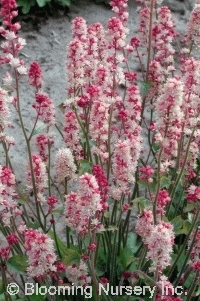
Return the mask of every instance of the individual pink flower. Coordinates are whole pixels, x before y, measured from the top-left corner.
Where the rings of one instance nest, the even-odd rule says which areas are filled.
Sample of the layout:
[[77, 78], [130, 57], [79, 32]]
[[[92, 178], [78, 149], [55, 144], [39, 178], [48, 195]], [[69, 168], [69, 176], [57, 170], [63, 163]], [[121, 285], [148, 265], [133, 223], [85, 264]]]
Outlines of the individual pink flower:
[[29, 84], [35, 86], [37, 90], [41, 88], [43, 83], [43, 76], [41, 68], [38, 62], [37, 61], [33, 61], [35, 62], [32, 62], [28, 71], [29, 80]]
[[55, 123], [55, 107], [51, 98], [49, 98], [48, 94], [47, 94], [43, 92], [39, 92], [41, 93], [36, 93], [35, 100], [37, 101], [31, 106], [33, 106], [42, 120], [50, 125], [56, 124]]
[[67, 180], [72, 179], [75, 177], [76, 169], [77, 169], [75, 164], [74, 163], [74, 159], [71, 150], [68, 148], [62, 148], [64, 149], [60, 149], [56, 154], [54, 166], [56, 182], [60, 183], [64, 181], [65, 179]]
[[46, 234], [41, 233], [40, 231], [31, 229], [27, 229], [25, 232], [25, 247], [26, 253], [28, 257], [28, 261], [29, 267], [28, 265], [27, 271], [29, 276], [34, 278], [36, 277], [46, 279], [49, 275], [52, 272], [56, 272], [56, 269], [55, 264], [57, 257], [56, 259], [55, 251], [53, 243], [53, 240]]

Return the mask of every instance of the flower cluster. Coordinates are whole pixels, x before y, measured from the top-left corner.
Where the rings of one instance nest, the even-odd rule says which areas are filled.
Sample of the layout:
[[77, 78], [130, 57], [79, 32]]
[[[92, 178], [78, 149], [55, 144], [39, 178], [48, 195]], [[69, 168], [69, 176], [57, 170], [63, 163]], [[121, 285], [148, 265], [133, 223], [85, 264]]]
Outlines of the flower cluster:
[[87, 285], [91, 283], [91, 277], [88, 276], [88, 270], [86, 265], [84, 261], [82, 260], [81, 260], [79, 265], [78, 268], [76, 264], [70, 265], [72, 266], [67, 266], [66, 271], [66, 276], [69, 282], [70, 281], [75, 286], [82, 285], [80, 286], [84, 286]]
[[16, 201], [17, 197], [16, 188], [16, 184], [15, 177], [12, 171], [9, 167], [5, 166], [0, 166], [0, 218], [4, 225], [9, 226], [10, 226], [12, 217], [13, 218], [17, 219], [16, 218], [22, 214], [22, 211], [20, 210], [18, 205]]
[[198, 187], [192, 184], [192, 185], [189, 186], [188, 190], [187, 199], [189, 203], [197, 202], [200, 201], [200, 187]]
[[42, 77], [43, 77], [42, 71], [40, 66], [38, 62], [34, 61], [35, 62], [32, 62], [29, 68], [28, 72], [29, 80], [29, 84], [35, 86], [37, 90], [41, 88], [43, 83]]
[[62, 148], [64, 149], [60, 149], [56, 154], [54, 167], [55, 173], [55, 177], [57, 182], [60, 183], [64, 181], [65, 179], [67, 180], [71, 179], [75, 177], [76, 167], [74, 163], [74, 159], [70, 149], [68, 148]]
[[13, 20], [18, 14], [17, 9], [16, 11], [17, 5], [15, 0], [1, 0], [1, 4], [2, 6], [0, 11], [0, 15], [2, 16], [4, 28], [2, 25], [0, 28], [0, 35], [1, 35], [7, 40], [4, 42], [2, 42], [1, 46], [5, 54], [4, 56], [0, 55], [0, 64], [9, 64], [20, 74], [25, 74], [27, 73], [24, 62], [22, 59], [18, 59], [17, 56], [19, 52], [26, 45], [26, 41], [22, 38], [18, 37], [17, 33], [21, 27], [19, 22], [13, 22]]
[[191, 268], [195, 270], [200, 271], [200, 231], [199, 229], [196, 233], [192, 233], [188, 242], [188, 248], [192, 247], [191, 246], [192, 243], [193, 245], [192, 250], [190, 254], [190, 260], [191, 260], [190, 264]]
[[35, 100], [37, 101], [32, 105], [35, 110], [36, 110], [38, 115], [44, 122], [49, 124], [50, 125], [56, 124], [55, 123], [55, 108], [52, 100], [46, 93], [42, 92], [38, 93], [36, 93]]
[[[100, 194], [99, 187], [96, 180], [94, 176], [86, 173], [79, 178], [80, 183], [79, 184], [79, 194], [72, 192], [66, 196], [66, 207], [65, 211], [66, 215], [66, 224], [70, 227], [76, 230], [79, 235], [83, 235], [88, 233], [90, 220], [95, 218], [95, 213], [102, 210], [102, 207]], [[97, 225], [98, 227], [98, 222]]]
[[71, 110], [66, 113], [65, 112], [64, 121], [64, 142], [66, 143], [67, 147], [73, 151], [75, 158], [80, 159], [81, 157], [82, 148], [80, 144], [80, 135], [78, 122], [75, 114], [74, 111]]
[[161, 221], [156, 225], [154, 225], [153, 215], [152, 211], [144, 210], [142, 215], [139, 219], [136, 225], [136, 231], [142, 238], [144, 242], [148, 249], [147, 255], [147, 259], [152, 259], [152, 264], [149, 271], [154, 271], [158, 270], [160, 273], [166, 267], [170, 264], [170, 256], [173, 250], [172, 248], [174, 243], [174, 238], [173, 225], [167, 222]]
[[152, 264], [150, 268], [150, 271], [155, 271], [157, 270], [161, 272], [165, 267], [169, 266], [171, 258], [171, 254], [173, 250], [174, 238], [173, 226], [170, 223], [161, 221], [158, 225], [155, 226], [151, 232], [150, 236], [145, 239], [145, 243], [148, 247], [147, 258], [152, 260]]
[[47, 161], [49, 157], [48, 153], [49, 149], [49, 147], [53, 145], [54, 144], [54, 140], [50, 137], [46, 135], [42, 134], [41, 134], [36, 137], [36, 145], [39, 155], [42, 159], [44, 162], [48, 162]]
[[185, 38], [184, 42], [187, 44], [195, 43], [198, 46], [200, 46], [200, 31], [199, 27], [200, 23], [200, 16], [199, 18], [200, 12], [200, 4], [199, 0], [196, 0], [195, 3], [193, 11], [191, 13], [190, 18], [187, 25], [187, 29], [185, 34]]
[[52, 239], [47, 235], [40, 232], [41, 231], [31, 229], [27, 229], [25, 232], [25, 245], [26, 253], [28, 257], [28, 261], [29, 265], [27, 269], [28, 275], [31, 277], [40, 279], [47, 278], [50, 273], [56, 271], [55, 262], [57, 258], [56, 257]]
[[[32, 155], [32, 167], [29, 162], [27, 165], [27, 174], [26, 172], [27, 181], [29, 189], [33, 189], [33, 181], [34, 181], [38, 194], [42, 194], [43, 193], [47, 183], [47, 175], [46, 168], [45, 164], [39, 155], [36, 154]], [[31, 168], [32, 170], [33, 168], [33, 176], [32, 173]], [[34, 176], [34, 180], [33, 178]]]
[[[161, 156], [161, 162], [164, 163], [167, 161], [172, 161], [174, 157], [176, 157], [178, 153], [178, 143], [181, 137], [182, 130], [183, 114], [182, 110], [183, 96], [183, 82], [176, 78], [169, 78], [163, 87], [162, 94], [158, 97], [155, 105], [158, 116], [155, 125], [156, 133], [154, 137], [155, 141], [160, 145], [162, 151]], [[160, 171], [164, 172], [166, 171], [164, 168]], [[171, 164], [173, 165], [173, 161]]]

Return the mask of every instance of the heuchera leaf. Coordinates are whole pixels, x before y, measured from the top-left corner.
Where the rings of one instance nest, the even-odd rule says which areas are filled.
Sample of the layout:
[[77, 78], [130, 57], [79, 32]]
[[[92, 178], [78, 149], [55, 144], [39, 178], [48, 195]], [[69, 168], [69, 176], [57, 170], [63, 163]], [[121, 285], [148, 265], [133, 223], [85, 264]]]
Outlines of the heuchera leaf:
[[14, 271], [18, 273], [19, 274], [24, 274], [27, 268], [28, 264], [28, 259], [26, 255], [22, 255], [18, 254], [13, 256], [7, 260], [7, 264], [8, 268], [9, 268]]
[[91, 173], [92, 169], [92, 163], [86, 160], [80, 160], [79, 174], [82, 175], [86, 173]]
[[27, 0], [29, 1], [25, 0], [18, 0], [17, 3], [19, 7], [22, 7], [22, 13], [24, 14], [28, 14], [32, 6], [34, 6], [36, 4], [36, 0]]
[[52, 0], [37, 0], [37, 3], [39, 7], [43, 7]]
[[70, 265], [74, 263], [79, 263], [80, 261], [80, 254], [75, 249], [67, 248], [66, 244], [63, 242], [62, 242], [60, 238], [56, 235], [56, 238], [53, 231], [49, 231], [48, 233], [52, 239], [56, 242], [55, 245], [55, 246], [57, 249], [58, 253], [60, 253], [62, 261], [65, 265]]
[[71, 2], [70, 0], [56, 0], [56, 4], [57, 3], [63, 6], [70, 6]]

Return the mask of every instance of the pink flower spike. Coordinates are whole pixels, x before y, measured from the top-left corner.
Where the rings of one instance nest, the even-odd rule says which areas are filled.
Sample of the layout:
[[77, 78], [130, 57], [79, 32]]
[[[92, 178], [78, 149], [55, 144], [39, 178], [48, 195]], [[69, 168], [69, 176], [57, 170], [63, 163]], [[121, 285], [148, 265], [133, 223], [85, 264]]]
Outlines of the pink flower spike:
[[25, 231], [25, 246], [26, 252], [28, 256], [29, 268], [28, 266], [27, 271], [30, 277], [42, 277], [47, 278], [49, 273], [52, 272], [56, 272], [56, 268], [55, 264], [56, 260], [55, 250], [53, 245], [53, 241], [47, 234], [43, 234], [37, 230], [29, 229]]
[[35, 98], [36, 102], [32, 105], [36, 110], [38, 114], [44, 122], [49, 123], [47, 124], [51, 125], [55, 124], [55, 107], [51, 98], [46, 93], [42, 92], [41, 93], [37, 93]]
[[28, 71], [29, 80], [29, 84], [35, 86], [37, 90], [41, 88], [43, 83], [43, 76], [41, 68], [38, 62], [34, 61], [35, 62], [32, 62]]

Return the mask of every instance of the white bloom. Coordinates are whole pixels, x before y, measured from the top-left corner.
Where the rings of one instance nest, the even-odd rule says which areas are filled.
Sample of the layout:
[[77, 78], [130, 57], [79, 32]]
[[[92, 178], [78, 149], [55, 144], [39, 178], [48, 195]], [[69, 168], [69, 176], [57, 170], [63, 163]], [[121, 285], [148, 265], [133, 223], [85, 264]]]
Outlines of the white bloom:
[[61, 183], [66, 178], [70, 178], [70, 179], [75, 177], [76, 167], [75, 163], [74, 165], [74, 159], [71, 150], [68, 148], [63, 148], [58, 151], [56, 155], [54, 168], [55, 172], [56, 181], [59, 183]]

